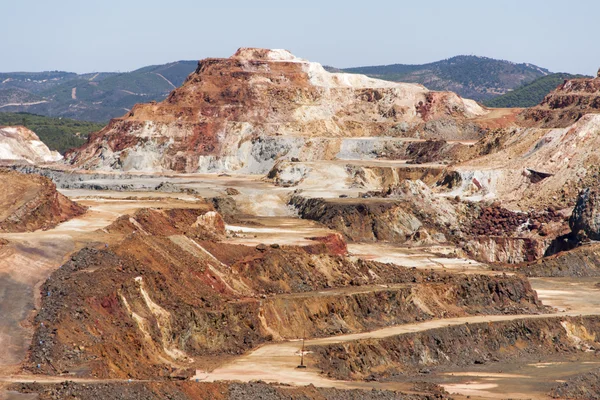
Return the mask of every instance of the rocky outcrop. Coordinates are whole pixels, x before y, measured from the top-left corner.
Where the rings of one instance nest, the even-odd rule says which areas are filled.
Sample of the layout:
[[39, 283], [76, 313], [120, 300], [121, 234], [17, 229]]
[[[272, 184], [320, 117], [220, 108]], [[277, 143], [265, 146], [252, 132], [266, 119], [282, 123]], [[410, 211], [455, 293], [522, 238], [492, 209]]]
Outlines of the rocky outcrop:
[[519, 237], [485, 236], [478, 236], [471, 239], [467, 239], [462, 249], [469, 255], [479, 261], [487, 263], [515, 264], [524, 262], [537, 260], [543, 257], [550, 244], [550, 241]]
[[586, 237], [592, 240], [600, 240], [600, 194], [596, 188], [585, 188], [579, 195], [569, 222], [571, 229], [575, 235], [582, 233]]
[[85, 212], [85, 208], [76, 204], [58, 192], [53, 182], [47, 178], [36, 175], [28, 175], [6, 170], [0, 170], [0, 232], [19, 232], [32, 231], [40, 229], [49, 229], [64, 221], [68, 220]]
[[567, 80], [546, 96], [540, 105], [530, 108], [523, 112], [522, 117], [527, 122], [532, 122], [538, 126], [547, 127], [566, 127], [580, 119], [583, 115], [591, 113], [600, 113], [600, 79], [584, 78]]
[[[328, 73], [318, 64], [299, 59], [286, 51], [242, 48], [229, 59], [206, 59], [199, 62], [196, 72], [190, 75], [182, 87], [174, 90], [164, 102], [136, 105], [126, 116], [114, 120], [103, 130], [91, 136], [87, 144], [68, 155], [68, 161], [81, 168], [150, 171], [168, 170], [185, 172], [202, 171], [237, 170], [253, 173], [266, 173], [280, 159], [297, 158], [301, 160], [330, 159], [339, 151], [340, 144], [330, 138], [366, 136], [409, 136], [421, 127], [429, 126], [429, 136], [449, 138], [464, 132], [461, 125], [465, 120], [487, 113], [476, 102], [463, 99], [452, 93], [432, 92], [419, 85], [376, 80], [362, 75]], [[473, 135], [479, 138], [480, 132], [474, 128]]]
[[61, 160], [62, 156], [56, 151], [50, 151], [34, 132], [22, 126], [4, 127], [0, 127], [0, 160], [5, 161], [24, 161], [31, 164], [36, 164], [48, 162], [53, 162]]

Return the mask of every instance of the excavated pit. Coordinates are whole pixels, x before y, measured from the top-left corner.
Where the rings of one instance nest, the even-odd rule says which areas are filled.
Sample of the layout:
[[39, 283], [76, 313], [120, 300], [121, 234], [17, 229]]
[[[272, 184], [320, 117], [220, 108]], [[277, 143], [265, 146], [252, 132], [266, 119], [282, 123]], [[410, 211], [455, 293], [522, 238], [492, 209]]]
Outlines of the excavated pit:
[[[197, 368], [210, 371], [262, 345], [300, 337], [325, 338], [423, 322], [483, 315], [521, 315], [546, 311], [527, 282], [518, 276], [494, 276], [492, 271], [462, 275], [459, 268], [450, 273], [408, 269], [347, 257], [345, 244], [336, 230], [289, 217], [252, 217], [247, 213], [255, 188], [234, 183], [236, 178], [223, 177], [217, 188], [175, 177], [176, 187], [192, 187], [211, 196], [230, 193], [236, 207], [230, 207], [221, 200], [213, 203], [229, 213], [231, 225], [226, 224], [208, 203], [200, 210], [143, 210], [118, 219], [104, 232], [124, 238], [107, 247], [83, 250], [55, 273], [41, 291], [44, 310], [35, 322], [37, 329], [26, 368], [41, 377], [49, 375], [85, 376], [91, 378], [139, 378], [168, 379], [188, 377]], [[365, 202], [402, 204], [407, 214], [414, 212], [405, 200], [392, 197], [334, 200], [340, 203]], [[106, 191], [101, 196], [127, 199], [135, 204], [148, 195], [143, 192], [135, 195]], [[432, 237], [437, 227], [450, 237], [444, 223], [429, 217], [428, 232]], [[494, 214], [476, 206], [469, 213], [481, 220], [481, 213], [489, 213], [492, 227]], [[418, 182], [402, 188], [419, 196]], [[72, 304], [67, 313], [52, 305], [53, 300], [58, 304]], [[155, 193], [152, 198], [190, 195], [186, 194]], [[116, 339], [117, 345], [109, 345], [100, 339], [106, 335]], [[467, 225], [475, 230], [485, 227], [485, 217], [479, 225]], [[75, 190], [79, 196], [90, 196], [90, 191]], [[284, 190], [278, 204], [285, 208]], [[512, 213], [502, 217], [511, 225]], [[186, 276], [186, 283], [178, 281], [177, 276]], [[194, 299], [192, 293], [202, 296], [204, 300]], [[110, 286], [98, 285], [97, 282], [111, 282]], [[441, 200], [445, 206], [455, 200]], [[162, 178], [153, 178], [147, 182], [158, 182]], [[408, 382], [389, 382], [401, 386]]]
[[[40, 381], [11, 386], [23, 396], [45, 398], [280, 398], [336, 399], [447, 398], [451, 393], [482, 398], [595, 397], [600, 327], [596, 245], [572, 231], [566, 222], [580, 189], [597, 186], [598, 80], [566, 81], [539, 106], [528, 110], [489, 110], [452, 94], [430, 92], [423, 87], [379, 81], [360, 76], [328, 74], [321, 67], [281, 51], [242, 49], [229, 59], [209, 59], [163, 102], [139, 105], [91, 137], [87, 144], [67, 155], [68, 163], [99, 172], [74, 171], [63, 164], [41, 169], [21, 164], [15, 169], [46, 174], [65, 193], [91, 209], [79, 216], [45, 179], [39, 201], [28, 202], [30, 190], [22, 190], [26, 204], [16, 215], [26, 230], [49, 229], [45, 232], [2, 234], [0, 240], [0, 311], [7, 316], [0, 323], [0, 368], [2, 383]], [[211, 383], [215, 381], [255, 379], [283, 385]], [[306, 369], [297, 369], [304, 336], [307, 340]], [[204, 175], [191, 172], [234, 172], [238, 175]], [[12, 377], [21, 363], [28, 374]], [[192, 377], [206, 382], [173, 382]], [[54, 383], [71, 378], [78, 383]]]

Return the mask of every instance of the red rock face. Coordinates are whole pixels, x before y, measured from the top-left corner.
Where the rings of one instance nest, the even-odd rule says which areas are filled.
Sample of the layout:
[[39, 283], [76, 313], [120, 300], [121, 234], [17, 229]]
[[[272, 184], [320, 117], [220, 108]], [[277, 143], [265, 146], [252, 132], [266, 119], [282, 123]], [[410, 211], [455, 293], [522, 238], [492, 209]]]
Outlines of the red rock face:
[[306, 142], [311, 138], [330, 138], [408, 135], [425, 122], [440, 118], [470, 118], [486, 112], [473, 101], [464, 100], [452, 93], [433, 93], [419, 85], [381, 81], [358, 75], [328, 73], [318, 64], [300, 59], [283, 50], [241, 49], [229, 59], [206, 59], [199, 62], [197, 70], [189, 76], [183, 86], [175, 90], [161, 103], [138, 104], [124, 117], [114, 120], [103, 130], [91, 136], [88, 143], [68, 156], [68, 160], [78, 167], [98, 169], [199, 171], [246, 169], [246, 172], [264, 173], [281, 157], [308, 159], [318, 157]]
[[[328, 235], [320, 237], [314, 237], [310, 238], [310, 239], [325, 245], [326, 250], [327, 254], [334, 255], [347, 255], [348, 251], [347, 244], [342, 235], [338, 233], [333, 233]], [[304, 249], [312, 254], [313, 253], [319, 253], [319, 246], [308, 246]]]
[[600, 113], [600, 78], [594, 79], [577, 79], [567, 80], [544, 98], [541, 104], [525, 111], [522, 116], [526, 121], [534, 123], [543, 127], [566, 127], [580, 119], [583, 115], [593, 113]]

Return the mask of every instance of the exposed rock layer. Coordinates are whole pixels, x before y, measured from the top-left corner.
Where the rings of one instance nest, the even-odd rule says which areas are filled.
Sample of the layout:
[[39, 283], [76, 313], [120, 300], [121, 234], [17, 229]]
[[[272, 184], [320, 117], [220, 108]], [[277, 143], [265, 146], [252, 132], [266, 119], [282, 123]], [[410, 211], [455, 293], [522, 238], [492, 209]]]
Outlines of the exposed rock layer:
[[581, 78], [575, 79], [567, 80], [561, 85], [545, 97], [541, 104], [526, 110], [523, 114], [524, 119], [528, 121], [532, 121], [544, 127], [566, 127], [580, 119], [583, 115], [591, 113], [600, 113], [600, 78]]
[[565, 353], [587, 352], [598, 347], [597, 339], [600, 335], [600, 319], [596, 317], [572, 318], [567, 317], [559, 318], [550, 318], [463, 325], [443, 328], [382, 339], [363, 340], [341, 344], [310, 347], [312, 361], [329, 375], [339, 379], [363, 379], [372, 375], [376, 377], [389, 377], [404, 373], [414, 373], [422, 369], [435, 369], [454, 366], [464, 366], [517, 359], [538, 361], [541, 356], [559, 356]]
[[574, 209], [570, 219], [570, 225], [574, 234], [578, 234], [581, 232], [588, 238], [592, 240], [600, 240], [600, 194], [596, 188], [585, 188], [579, 195]]

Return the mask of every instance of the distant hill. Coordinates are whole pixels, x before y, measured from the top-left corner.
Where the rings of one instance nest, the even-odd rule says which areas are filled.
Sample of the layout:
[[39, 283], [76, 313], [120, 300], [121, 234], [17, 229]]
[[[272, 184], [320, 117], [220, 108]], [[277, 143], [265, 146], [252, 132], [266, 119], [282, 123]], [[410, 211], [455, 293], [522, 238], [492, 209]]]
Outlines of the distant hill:
[[427, 64], [417, 65], [398, 64], [378, 66], [371, 66], [343, 69], [327, 68], [331, 70], [363, 74], [373, 77], [393, 81], [419, 83], [432, 90], [453, 91], [464, 97], [482, 101], [504, 94], [511, 90], [550, 74], [549, 70], [527, 63], [517, 64], [512, 62], [477, 56], [457, 56], [448, 59]]
[[[186, 78], [197, 66], [197, 61], [179, 61], [168, 64], [149, 66], [125, 73], [96, 73], [80, 74], [59, 71], [0, 73], [0, 112], [26, 112], [41, 115], [99, 122], [106, 122], [112, 118], [122, 116], [136, 104], [162, 100], [176, 87], [180, 86]], [[550, 74], [548, 70], [529, 64], [516, 64], [511, 62], [476, 56], [458, 56], [449, 59], [422, 65], [408, 65], [400, 64], [351, 68], [341, 70], [326, 66], [329, 71], [339, 71], [365, 74], [377, 78], [395, 81], [420, 83], [432, 90], [446, 90], [455, 92], [464, 97], [482, 101], [486, 101]]]
[[14, 73], [0, 73], [0, 111], [25, 112], [49, 116], [70, 118], [100, 122], [104, 122], [124, 114], [137, 103], [162, 100], [176, 87], [180, 86], [188, 75], [195, 70], [198, 61], [180, 61], [172, 63], [145, 67], [128, 73], [99, 73], [79, 74], [56, 71], [33, 73], [18, 72]]
[[89, 134], [103, 128], [105, 124], [62, 118], [56, 118], [48, 117], [26, 113], [8, 113], [0, 112], [0, 126], [9, 126], [22, 125], [35, 132], [42, 141], [47, 145], [50, 150], [55, 150], [63, 154], [68, 149], [81, 146], [86, 140]]
[[566, 73], [555, 73], [537, 79], [501, 96], [493, 98], [484, 102], [487, 107], [507, 108], [520, 107], [532, 107], [538, 104], [543, 100], [545, 96], [566, 80], [570, 79], [587, 77], [583, 75], [574, 75]]

